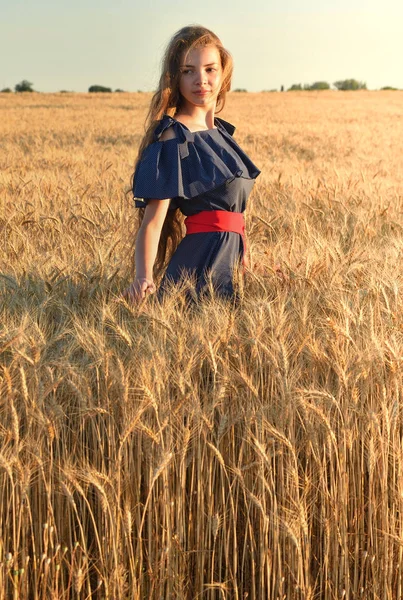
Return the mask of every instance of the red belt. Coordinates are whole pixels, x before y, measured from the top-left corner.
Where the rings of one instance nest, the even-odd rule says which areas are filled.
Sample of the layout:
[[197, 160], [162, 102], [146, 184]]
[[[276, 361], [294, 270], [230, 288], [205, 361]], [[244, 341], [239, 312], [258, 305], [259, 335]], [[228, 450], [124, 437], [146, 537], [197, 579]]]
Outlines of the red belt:
[[[244, 247], [244, 256], [246, 251], [245, 223], [243, 213], [226, 211], [224, 210], [212, 210], [210, 211], [202, 211], [194, 215], [188, 216], [184, 221], [186, 228], [186, 234], [189, 234], [203, 232], [230, 231], [238, 233], [242, 236]], [[242, 260], [242, 264], [245, 264], [243, 256]]]

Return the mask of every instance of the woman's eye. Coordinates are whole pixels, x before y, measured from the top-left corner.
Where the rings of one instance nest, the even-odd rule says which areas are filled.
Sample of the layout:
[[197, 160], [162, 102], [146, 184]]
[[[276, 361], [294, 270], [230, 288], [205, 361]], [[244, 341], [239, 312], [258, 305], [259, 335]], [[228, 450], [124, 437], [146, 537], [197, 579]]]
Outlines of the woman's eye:
[[[186, 70], [182, 70], [182, 74], [186, 74], [194, 72], [190, 69], [184, 69]], [[211, 71], [216, 71], [216, 69], [214, 68], [209, 68], [206, 70]]]

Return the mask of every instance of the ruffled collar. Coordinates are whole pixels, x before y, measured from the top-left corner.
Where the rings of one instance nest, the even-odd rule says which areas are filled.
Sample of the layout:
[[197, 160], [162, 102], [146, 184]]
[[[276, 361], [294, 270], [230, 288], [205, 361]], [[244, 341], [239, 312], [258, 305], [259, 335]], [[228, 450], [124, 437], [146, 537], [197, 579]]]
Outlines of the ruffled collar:
[[[134, 174], [133, 193], [135, 198], [153, 198], [160, 199], [177, 197], [188, 199], [210, 191], [238, 177], [254, 180], [261, 172], [232, 136], [235, 126], [215, 116], [214, 123], [217, 128], [192, 133], [185, 125], [165, 114], [154, 129], [154, 142], [145, 147], [141, 159], [138, 163]], [[162, 133], [170, 126], [174, 126], [176, 137], [166, 140], [160, 140]]]

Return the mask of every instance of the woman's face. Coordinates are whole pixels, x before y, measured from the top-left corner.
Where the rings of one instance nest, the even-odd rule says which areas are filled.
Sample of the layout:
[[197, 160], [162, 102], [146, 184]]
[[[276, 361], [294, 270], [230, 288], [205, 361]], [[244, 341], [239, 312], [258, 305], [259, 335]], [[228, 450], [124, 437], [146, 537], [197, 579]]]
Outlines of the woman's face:
[[195, 106], [204, 106], [209, 107], [216, 104], [217, 98], [221, 88], [222, 78], [222, 70], [220, 54], [217, 48], [213, 45], [193, 49], [185, 58], [185, 53], [182, 53], [180, 69], [179, 90], [186, 103]]

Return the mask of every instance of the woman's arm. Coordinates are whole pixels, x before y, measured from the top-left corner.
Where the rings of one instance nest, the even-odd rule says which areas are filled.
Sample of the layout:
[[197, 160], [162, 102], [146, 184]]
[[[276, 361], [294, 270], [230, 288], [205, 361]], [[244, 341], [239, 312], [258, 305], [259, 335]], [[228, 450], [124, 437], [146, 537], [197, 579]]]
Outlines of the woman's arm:
[[133, 301], [142, 299], [149, 293], [153, 293], [157, 290], [153, 280], [153, 268], [156, 257], [162, 228], [168, 209], [170, 203], [170, 199], [150, 199], [145, 209], [144, 217], [137, 235], [135, 247], [135, 264], [136, 272], [134, 281], [125, 291], [123, 295], [129, 300]]
[[153, 275], [153, 268], [157, 253], [159, 240], [164, 221], [169, 207], [170, 199], [158, 200], [153, 199], [148, 202], [146, 207], [143, 220], [136, 239], [135, 254], [136, 278], [145, 278], [152, 279]]
[[[135, 262], [136, 274], [134, 282], [125, 290], [124, 295], [127, 299], [134, 300], [142, 299], [149, 293], [153, 293], [157, 290], [153, 280], [153, 268], [157, 253], [159, 241], [163, 224], [170, 204], [170, 199], [152, 199], [147, 202], [143, 220], [137, 235], [135, 249]], [[175, 138], [174, 128], [171, 126], [164, 131], [160, 137], [161, 142]]]

